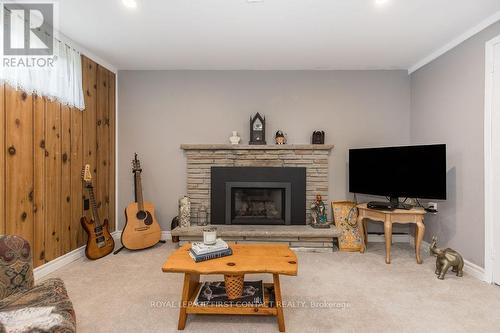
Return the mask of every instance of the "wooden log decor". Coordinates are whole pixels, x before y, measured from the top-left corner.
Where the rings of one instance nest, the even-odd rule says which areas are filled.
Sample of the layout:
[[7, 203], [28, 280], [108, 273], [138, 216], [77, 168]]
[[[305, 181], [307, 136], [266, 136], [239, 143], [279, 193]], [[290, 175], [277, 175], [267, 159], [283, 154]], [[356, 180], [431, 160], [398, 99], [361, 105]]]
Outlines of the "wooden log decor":
[[96, 191], [99, 195], [102, 218], [109, 218], [113, 231], [115, 222], [115, 185], [114, 181], [115, 173], [115, 74], [82, 55], [83, 85], [86, 109], [83, 111], [68, 107], [54, 101], [14, 89], [6, 85], [0, 84], [0, 127], [4, 134], [0, 136], [0, 234], [17, 234], [28, 240], [32, 248], [35, 268], [85, 244], [85, 238], [79, 222], [81, 216], [87, 213], [83, 209], [83, 201], [85, 197], [80, 176], [81, 168], [86, 162], [99, 171], [96, 177]]

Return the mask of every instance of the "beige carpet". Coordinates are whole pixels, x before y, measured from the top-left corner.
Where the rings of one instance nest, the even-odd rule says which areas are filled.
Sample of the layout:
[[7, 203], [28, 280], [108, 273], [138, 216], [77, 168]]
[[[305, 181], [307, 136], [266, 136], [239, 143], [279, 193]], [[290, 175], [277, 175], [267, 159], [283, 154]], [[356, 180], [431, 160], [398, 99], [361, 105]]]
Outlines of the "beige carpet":
[[[462, 279], [449, 273], [444, 281], [438, 280], [434, 274], [434, 259], [426, 256], [423, 264], [417, 266], [411, 246], [396, 243], [393, 250], [393, 261], [391, 265], [385, 265], [383, 243], [369, 244], [368, 253], [298, 253], [300, 274], [296, 277], [282, 277], [282, 284], [284, 299], [288, 306], [285, 310], [286, 332], [500, 332], [500, 287], [492, 286], [479, 281], [466, 274]], [[163, 274], [160, 269], [166, 257], [175, 247], [169, 242], [148, 250], [137, 252], [123, 251], [115, 256], [111, 255], [98, 261], [79, 260], [54, 273], [49, 277], [61, 277], [65, 282], [76, 311], [78, 332], [176, 332], [178, 311], [175, 306], [180, 296], [182, 278], [180, 274]], [[271, 317], [189, 316], [185, 332], [238, 332], [253, 333], [278, 332], [276, 320]], [[256, 276], [248, 277], [269, 280], [268, 276]]]

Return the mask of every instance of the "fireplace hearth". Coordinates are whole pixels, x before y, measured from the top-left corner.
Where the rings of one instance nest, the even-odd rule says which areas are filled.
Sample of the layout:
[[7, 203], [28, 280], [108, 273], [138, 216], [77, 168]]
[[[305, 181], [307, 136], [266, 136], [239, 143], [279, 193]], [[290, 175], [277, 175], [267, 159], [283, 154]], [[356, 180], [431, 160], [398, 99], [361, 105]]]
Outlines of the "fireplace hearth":
[[306, 169], [299, 167], [282, 168], [266, 167], [211, 167], [211, 192], [212, 224], [241, 225], [292, 225], [305, 224], [306, 220], [304, 208], [306, 200]]

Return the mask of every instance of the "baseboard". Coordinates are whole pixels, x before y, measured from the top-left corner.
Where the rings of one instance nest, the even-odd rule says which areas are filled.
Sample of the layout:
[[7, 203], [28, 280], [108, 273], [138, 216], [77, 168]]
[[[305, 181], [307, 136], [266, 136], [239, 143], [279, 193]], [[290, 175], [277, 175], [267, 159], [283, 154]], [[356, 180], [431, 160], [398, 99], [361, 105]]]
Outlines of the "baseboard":
[[71, 263], [84, 257], [85, 255], [85, 245], [79, 248], [48, 262], [34, 269], [34, 277], [36, 281], [55, 271], [58, 269], [63, 267]]
[[121, 231], [117, 231], [119, 230], [112, 232], [111, 235], [113, 237], [115, 244], [115, 249], [121, 247]]
[[[36, 281], [59, 269], [75, 261], [85, 257], [85, 245], [79, 248], [72, 251], [53, 260], [34, 269], [34, 275]], [[115, 242], [115, 250], [121, 246], [121, 231], [118, 230], [111, 233], [111, 235]], [[161, 240], [168, 240], [172, 237], [170, 231], [162, 231]]]
[[[122, 231], [121, 230], [117, 230], [112, 233], [111, 234], [117, 244], [121, 244], [121, 235]], [[161, 234], [161, 240], [167, 240], [171, 239], [171, 231], [162, 231]]]
[[[392, 239], [393, 243], [409, 243], [410, 241], [410, 235], [406, 234], [393, 234]], [[381, 242], [385, 243], [385, 238], [384, 234], [368, 234], [368, 242]]]
[[171, 231], [167, 230], [169, 231], [162, 231], [161, 239], [164, 240], [171, 240]]
[[[487, 282], [486, 276], [484, 268], [481, 267], [465, 259], [464, 260], [464, 272], [477, 279]], [[430, 245], [427, 241], [422, 241], [421, 246], [421, 250], [424, 254], [429, 255], [430, 255]], [[410, 236], [410, 243], [413, 247], [415, 243], [415, 239], [414, 236]]]

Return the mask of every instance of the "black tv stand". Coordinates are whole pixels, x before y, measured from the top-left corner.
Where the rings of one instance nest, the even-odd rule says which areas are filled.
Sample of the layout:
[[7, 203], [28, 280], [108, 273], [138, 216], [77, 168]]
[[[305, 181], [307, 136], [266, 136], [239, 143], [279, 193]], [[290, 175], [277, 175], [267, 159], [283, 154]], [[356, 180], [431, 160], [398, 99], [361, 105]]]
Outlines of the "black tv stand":
[[382, 202], [372, 201], [368, 203], [368, 208], [374, 209], [387, 210], [393, 210], [398, 209], [409, 210], [413, 208], [413, 206], [409, 204], [407, 204], [400, 202], [398, 197], [390, 197], [390, 201]]

